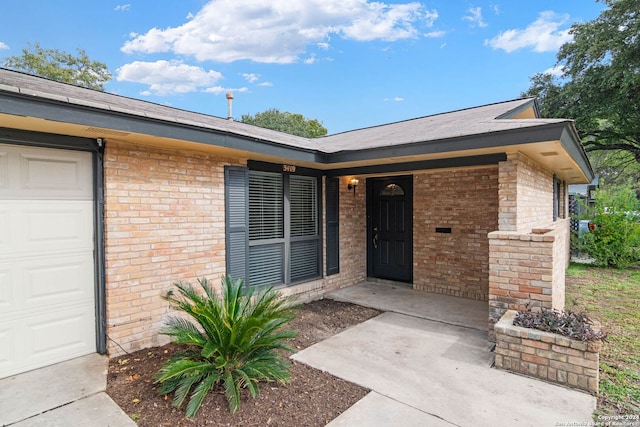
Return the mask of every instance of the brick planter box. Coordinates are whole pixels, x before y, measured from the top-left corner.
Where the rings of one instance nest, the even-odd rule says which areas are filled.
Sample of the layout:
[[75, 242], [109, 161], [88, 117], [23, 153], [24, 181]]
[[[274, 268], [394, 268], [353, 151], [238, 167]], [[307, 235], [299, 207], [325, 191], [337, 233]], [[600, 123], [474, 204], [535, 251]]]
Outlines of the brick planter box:
[[572, 339], [556, 334], [522, 327], [514, 326], [513, 321], [517, 313], [513, 310], [508, 310], [494, 327], [496, 337], [495, 360], [496, 368], [514, 372], [597, 394], [599, 381], [599, 352], [601, 348], [601, 342], [584, 342]]

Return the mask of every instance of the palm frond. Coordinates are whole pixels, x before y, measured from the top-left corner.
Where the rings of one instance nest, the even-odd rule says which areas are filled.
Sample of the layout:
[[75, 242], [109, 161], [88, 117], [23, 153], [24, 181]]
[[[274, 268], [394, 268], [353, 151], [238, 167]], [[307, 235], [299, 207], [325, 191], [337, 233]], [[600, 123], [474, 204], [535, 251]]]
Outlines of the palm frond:
[[225, 395], [229, 403], [229, 408], [231, 413], [235, 413], [240, 407], [240, 389], [242, 385], [242, 381], [237, 381], [234, 376], [234, 372], [226, 372], [224, 376], [223, 382], [225, 390]]
[[212, 388], [217, 384], [220, 379], [219, 372], [208, 376], [197, 385], [192, 394], [186, 409], [186, 417], [194, 417], [202, 404], [204, 399]]
[[207, 279], [198, 279], [198, 288], [182, 282], [174, 284], [177, 290], [174, 294], [170, 293], [165, 298], [173, 308], [189, 316], [190, 320], [180, 317], [171, 317], [161, 331], [175, 342], [189, 345], [192, 349], [185, 354], [166, 362], [156, 375], [156, 381], [161, 383], [161, 394], [174, 393], [173, 405], [180, 407], [191, 392], [186, 414], [190, 417], [196, 414], [207, 394], [215, 384], [223, 382], [231, 413], [240, 409], [241, 388], [247, 388], [253, 397], [259, 394], [258, 382], [263, 381], [290, 381], [289, 362], [275, 350], [294, 351], [286, 344], [286, 340], [295, 336], [295, 332], [284, 328], [295, 316], [295, 308], [291, 299], [282, 297], [271, 288], [254, 289], [243, 287], [243, 280], [234, 280], [228, 276], [223, 276], [221, 290], [217, 291]]
[[194, 375], [181, 378], [175, 390], [174, 398], [172, 404], [175, 407], [180, 408], [188, 395], [193, 385], [202, 379], [202, 375]]

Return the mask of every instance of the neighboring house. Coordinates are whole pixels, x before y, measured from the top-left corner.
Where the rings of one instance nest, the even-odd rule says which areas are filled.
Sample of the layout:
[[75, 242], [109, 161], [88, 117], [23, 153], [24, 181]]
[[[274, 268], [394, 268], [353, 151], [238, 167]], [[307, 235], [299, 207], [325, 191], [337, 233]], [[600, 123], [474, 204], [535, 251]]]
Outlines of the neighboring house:
[[589, 210], [595, 206], [595, 196], [600, 183], [600, 177], [597, 173], [589, 184], [572, 184], [568, 186], [569, 202], [569, 215], [571, 218], [570, 228], [575, 232], [584, 233], [588, 232], [588, 228], [590, 221], [589, 219], [580, 219], [580, 217], [584, 217], [589, 214]]
[[600, 177], [597, 173], [589, 184], [573, 184], [568, 186], [568, 191], [570, 202], [570, 213], [574, 216], [582, 215], [585, 207], [593, 207], [595, 203], [595, 196], [600, 183]]
[[0, 68], [0, 378], [95, 351], [113, 355], [165, 343], [159, 332], [169, 310], [162, 297], [175, 281], [205, 277], [216, 281], [227, 272], [251, 286], [272, 285], [305, 301], [320, 298], [325, 292], [375, 278], [410, 283], [415, 289], [486, 301], [489, 327], [508, 309], [529, 305], [564, 308], [564, 274], [568, 259], [567, 184], [590, 183], [593, 174], [571, 120], [541, 119], [534, 99], [514, 100], [312, 139], [307, 139], [215, 117], [63, 84]]

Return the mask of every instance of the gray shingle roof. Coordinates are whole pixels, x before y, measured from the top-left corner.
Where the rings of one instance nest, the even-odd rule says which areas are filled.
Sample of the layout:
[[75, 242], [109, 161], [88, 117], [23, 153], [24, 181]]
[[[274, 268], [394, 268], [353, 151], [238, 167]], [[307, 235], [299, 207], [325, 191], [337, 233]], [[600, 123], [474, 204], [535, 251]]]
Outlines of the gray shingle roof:
[[470, 150], [481, 149], [483, 153], [500, 153], [508, 146], [558, 140], [585, 177], [592, 176], [591, 169], [572, 121], [564, 119], [516, 118], [522, 112], [536, 106], [533, 98], [513, 100], [345, 132], [314, 139], [305, 138], [208, 115], [131, 98], [70, 85], [0, 68], [0, 114], [33, 117], [50, 121], [85, 127], [83, 135], [99, 136], [125, 132], [235, 149], [247, 153], [310, 163], [320, 166], [346, 167], [354, 162], [384, 163], [393, 158], [403, 159], [435, 155], [440, 158], [457, 157]]
[[156, 119], [169, 122], [191, 125], [246, 137], [252, 139], [263, 140], [306, 149], [316, 149], [317, 144], [308, 138], [304, 138], [225, 119], [218, 117], [171, 107], [137, 99], [75, 86], [37, 77], [0, 68], [0, 90], [8, 91], [82, 106], [90, 107], [110, 112], [114, 112]]
[[340, 133], [315, 139], [304, 138], [200, 113], [188, 111], [141, 100], [74, 86], [0, 68], [0, 90], [8, 91], [106, 111], [138, 116], [176, 123], [190, 125], [256, 140], [266, 141], [287, 146], [329, 153], [344, 151], [359, 150], [468, 136], [537, 126], [568, 121], [561, 119], [530, 119], [524, 120], [498, 119], [523, 106], [532, 103], [532, 99], [521, 99], [477, 107]]
[[396, 145], [400, 145], [457, 138], [517, 129], [536, 127], [551, 124], [571, 122], [565, 119], [523, 119], [497, 118], [508, 116], [512, 112], [534, 102], [532, 98], [526, 98], [444, 113], [373, 127], [351, 131], [325, 137], [322, 149], [328, 152], [336, 152], [346, 150], [357, 150]]

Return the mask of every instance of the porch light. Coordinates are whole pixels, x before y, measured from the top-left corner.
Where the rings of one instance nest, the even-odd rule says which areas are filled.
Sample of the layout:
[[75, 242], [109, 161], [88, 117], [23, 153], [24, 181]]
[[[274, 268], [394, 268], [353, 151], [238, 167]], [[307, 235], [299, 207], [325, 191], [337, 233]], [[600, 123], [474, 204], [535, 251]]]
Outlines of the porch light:
[[353, 190], [355, 197], [356, 192], [356, 188], [359, 182], [359, 180], [355, 178], [351, 179], [347, 187], [349, 191], [351, 191]]

